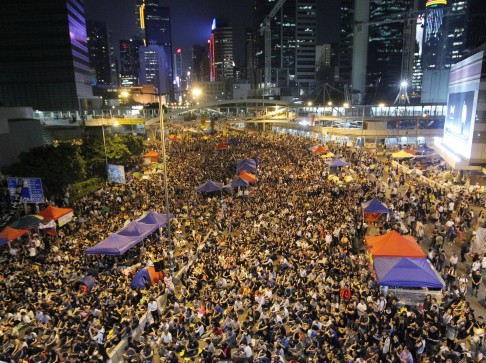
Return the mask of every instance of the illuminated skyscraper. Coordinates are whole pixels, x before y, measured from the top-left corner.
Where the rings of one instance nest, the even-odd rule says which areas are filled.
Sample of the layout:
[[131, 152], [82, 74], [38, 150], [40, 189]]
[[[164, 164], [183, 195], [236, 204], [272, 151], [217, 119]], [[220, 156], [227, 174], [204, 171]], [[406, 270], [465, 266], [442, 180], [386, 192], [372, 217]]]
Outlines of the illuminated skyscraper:
[[164, 72], [168, 77], [159, 78], [167, 83], [156, 85], [160, 93], [173, 93], [173, 80], [172, 57], [172, 45], [171, 28], [170, 9], [159, 5], [159, 0], [137, 0], [136, 5], [137, 23], [140, 36], [144, 40], [145, 45], [149, 45], [153, 49], [155, 45], [162, 48], [156, 53], [164, 53], [164, 58], [169, 60], [163, 63], [169, 67]]
[[117, 85], [117, 81], [116, 60], [114, 54], [114, 49], [111, 38], [111, 33], [105, 24], [97, 21], [88, 21], [87, 24], [88, 47], [90, 63], [91, 68], [94, 70], [96, 78], [95, 79], [95, 85]]
[[120, 40], [120, 82], [121, 86], [127, 87], [132, 86], [140, 86], [139, 78], [140, 80], [140, 67], [139, 48], [143, 45], [143, 41], [139, 38], [135, 38], [131, 39], [125, 40]]
[[210, 74], [210, 81], [219, 81], [227, 79], [232, 79], [234, 76], [233, 43], [233, 31], [232, 27], [217, 23], [215, 18], [212, 24], [211, 38], [209, 40], [209, 52]]
[[92, 93], [83, 0], [24, 0], [20, 2], [3, 1], [0, 14], [0, 23], [2, 27], [0, 34], [0, 103], [11, 106], [30, 106], [40, 110], [74, 110], [89, 108], [89, 100], [93, 98]]

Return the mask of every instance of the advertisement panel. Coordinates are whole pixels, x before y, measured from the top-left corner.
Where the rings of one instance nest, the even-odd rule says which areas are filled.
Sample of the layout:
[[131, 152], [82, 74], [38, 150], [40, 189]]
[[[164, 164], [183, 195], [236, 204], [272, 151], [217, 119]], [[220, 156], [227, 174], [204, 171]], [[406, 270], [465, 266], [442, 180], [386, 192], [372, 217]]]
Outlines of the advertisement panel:
[[31, 203], [40, 204], [45, 203], [45, 199], [43, 191], [42, 182], [40, 178], [27, 178], [9, 177], [7, 181], [9, 193], [12, 203], [16, 202], [17, 188], [22, 187], [20, 194], [19, 203]]
[[125, 184], [126, 180], [125, 177], [125, 173], [124, 166], [122, 165], [108, 164], [107, 169], [108, 181], [110, 181], [119, 184]]
[[449, 79], [447, 110], [444, 129], [444, 145], [452, 150], [459, 155], [463, 156], [468, 159], [470, 159], [475, 122], [483, 57], [483, 51], [482, 51], [452, 66]]

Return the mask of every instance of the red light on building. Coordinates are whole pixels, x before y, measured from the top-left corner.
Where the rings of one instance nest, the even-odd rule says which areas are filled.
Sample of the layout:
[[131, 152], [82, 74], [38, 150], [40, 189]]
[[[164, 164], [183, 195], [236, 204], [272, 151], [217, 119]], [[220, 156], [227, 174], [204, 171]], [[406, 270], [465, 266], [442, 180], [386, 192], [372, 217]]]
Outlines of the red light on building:
[[180, 48], [178, 48], [177, 51], [178, 54], [182, 53], [182, 49]]

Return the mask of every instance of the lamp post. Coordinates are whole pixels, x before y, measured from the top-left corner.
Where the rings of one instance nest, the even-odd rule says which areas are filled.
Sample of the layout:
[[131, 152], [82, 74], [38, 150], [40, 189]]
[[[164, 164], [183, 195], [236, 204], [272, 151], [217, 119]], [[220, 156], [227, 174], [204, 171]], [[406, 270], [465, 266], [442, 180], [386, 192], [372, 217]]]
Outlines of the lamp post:
[[170, 223], [170, 212], [168, 192], [167, 162], [166, 154], [165, 141], [164, 116], [163, 111], [162, 98], [163, 94], [155, 94], [158, 96], [159, 106], [159, 117], [161, 140], [162, 152], [163, 166], [164, 184], [165, 204], [166, 214], [168, 219], [167, 224], [168, 241], [169, 253], [169, 266], [170, 274], [173, 278], [175, 269], [174, 262], [174, 258], [173, 253], [174, 253], [172, 237]]

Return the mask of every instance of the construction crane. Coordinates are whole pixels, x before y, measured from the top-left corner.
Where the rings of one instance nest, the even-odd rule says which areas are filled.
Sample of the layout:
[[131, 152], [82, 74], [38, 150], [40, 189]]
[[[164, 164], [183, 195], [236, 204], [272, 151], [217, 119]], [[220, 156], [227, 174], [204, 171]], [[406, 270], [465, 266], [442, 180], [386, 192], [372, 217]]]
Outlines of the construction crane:
[[[426, 9], [424, 10], [409, 10], [411, 11], [397, 13], [384, 19], [373, 21], [359, 22], [355, 22], [355, 34], [358, 32], [362, 32], [364, 27], [368, 28], [371, 25], [380, 25], [396, 23], [404, 23], [403, 37], [402, 60], [400, 76], [400, 89], [394, 103], [403, 104], [410, 103], [407, 91], [410, 77], [410, 71], [413, 66], [413, 59], [415, 44], [415, 28], [418, 15], [425, 14], [430, 10]], [[460, 16], [465, 14], [465, 12], [451, 12], [453, 10], [444, 8], [443, 17], [454, 16]], [[368, 43], [364, 44], [360, 44], [363, 54], [359, 56], [366, 57], [367, 55], [367, 49]], [[353, 48], [358, 48], [357, 44], [353, 44]], [[356, 41], [356, 37], [354, 37], [353, 41]], [[361, 84], [365, 84], [364, 80]], [[359, 90], [364, 93], [364, 90]]]
[[271, 22], [277, 13], [282, 7], [286, 0], [278, 0], [277, 2], [270, 12], [264, 19], [262, 24], [260, 28], [260, 32], [264, 37], [264, 66], [265, 88], [269, 88], [271, 83]]

